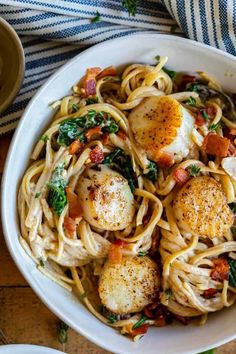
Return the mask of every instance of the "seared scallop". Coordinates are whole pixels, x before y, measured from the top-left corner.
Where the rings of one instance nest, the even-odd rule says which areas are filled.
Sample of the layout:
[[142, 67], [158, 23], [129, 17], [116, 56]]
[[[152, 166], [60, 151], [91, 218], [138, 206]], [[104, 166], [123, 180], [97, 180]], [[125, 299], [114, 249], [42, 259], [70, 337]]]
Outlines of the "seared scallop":
[[152, 302], [156, 298], [160, 283], [159, 279], [158, 270], [156, 263], [146, 256], [142, 257], [139, 257], [123, 257], [121, 264], [112, 263], [111, 261], [107, 261], [105, 264], [99, 280], [99, 293], [102, 304], [111, 311], [117, 314], [127, 314], [141, 311], [146, 306]]
[[132, 221], [135, 213], [134, 198], [129, 186], [128, 182], [122, 175], [117, 172], [112, 170], [106, 166], [101, 165], [95, 170], [91, 168], [89, 169], [80, 177], [76, 187], [76, 191], [78, 195], [80, 204], [82, 205], [84, 219], [97, 228], [108, 230], [121, 230], [127, 227]]
[[210, 238], [216, 237], [220, 237], [232, 226], [233, 220], [233, 215], [229, 207], [221, 186], [214, 178], [206, 176], [193, 178], [186, 183], [177, 194], [174, 201], [173, 207], [176, 219], [179, 226], [182, 230], [203, 236], [206, 236]]
[[174, 155], [174, 161], [179, 161], [188, 155], [190, 149], [193, 145], [191, 138], [191, 133], [194, 126], [194, 117], [176, 100], [167, 96], [153, 96], [142, 101], [142, 103], [132, 110], [129, 116], [129, 121], [137, 144], [146, 151], [148, 158], [157, 162], [160, 157], [165, 153], [172, 154]]

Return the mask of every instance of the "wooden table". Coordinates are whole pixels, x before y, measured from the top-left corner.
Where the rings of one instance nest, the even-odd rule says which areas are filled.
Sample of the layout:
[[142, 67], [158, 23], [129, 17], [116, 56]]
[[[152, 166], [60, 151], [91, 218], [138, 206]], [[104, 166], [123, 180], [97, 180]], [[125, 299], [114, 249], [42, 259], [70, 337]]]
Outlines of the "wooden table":
[[[14, 343], [21, 343], [36, 344], [50, 347], [64, 351], [69, 354], [102, 354], [109, 353], [90, 342], [80, 335], [69, 329], [68, 340], [64, 348], [58, 341], [57, 336], [57, 326], [59, 321], [54, 314], [49, 311], [45, 305], [41, 302], [28, 285], [21, 275], [13, 262], [7, 249], [4, 240], [1, 225], [0, 223], [0, 328], [4, 333], [9, 342]], [[0, 173], [2, 172], [5, 158], [11, 137], [10, 135], [0, 139]], [[215, 354], [236, 354], [236, 340], [217, 349]]]

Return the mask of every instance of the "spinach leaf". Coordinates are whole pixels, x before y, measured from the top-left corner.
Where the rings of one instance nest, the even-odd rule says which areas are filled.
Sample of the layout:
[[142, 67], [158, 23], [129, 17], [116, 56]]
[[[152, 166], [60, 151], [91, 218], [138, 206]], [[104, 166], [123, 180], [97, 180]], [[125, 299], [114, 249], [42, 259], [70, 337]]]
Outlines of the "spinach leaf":
[[149, 169], [148, 173], [144, 174], [144, 176], [153, 182], [155, 182], [156, 181], [158, 177], [159, 171], [158, 165], [153, 161], [150, 161], [148, 167], [148, 171]]
[[86, 102], [87, 105], [98, 103], [98, 98], [97, 97], [93, 98], [91, 97], [87, 99]]
[[86, 142], [85, 134], [88, 129], [93, 128], [97, 126], [102, 126], [102, 132], [115, 133], [119, 130], [119, 125], [112, 119], [108, 113], [104, 112], [97, 112], [94, 110], [89, 110], [86, 115], [77, 118], [71, 119], [67, 119], [60, 124], [59, 129], [59, 134], [57, 140], [58, 145], [66, 146], [70, 145], [73, 141], [79, 138], [82, 142]]
[[234, 287], [236, 287], [236, 260], [230, 259], [228, 259], [229, 267], [230, 265], [229, 278], [229, 284]]
[[119, 148], [115, 148], [111, 153], [107, 155], [103, 161], [103, 164], [109, 165], [116, 170], [122, 174], [128, 181], [128, 183], [132, 192], [133, 193], [137, 185], [137, 181], [136, 178], [132, 165], [131, 160], [129, 156], [125, 154], [123, 150]]
[[65, 188], [67, 184], [66, 180], [64, 179], [62, 175], [64, 168], [63, 166], [60, 166], [56, 167], [47, 186], [49, 191], [47, 199], [49, 205], [54, 211], [57, 215], [61, 214], [64, 208], [67, 203], [66, 193], [65, 192]]

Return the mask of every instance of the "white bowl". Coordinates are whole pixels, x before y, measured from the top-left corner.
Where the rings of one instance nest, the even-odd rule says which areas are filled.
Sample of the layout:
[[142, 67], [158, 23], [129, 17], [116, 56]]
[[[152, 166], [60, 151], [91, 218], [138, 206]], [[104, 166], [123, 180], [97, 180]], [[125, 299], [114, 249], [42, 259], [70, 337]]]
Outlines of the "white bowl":
[[63, 352], [53, 349], [36, 345], [14, 344], [10, 344], [12, 345], [4, 345], [0, 346], [0, 354], [63, 354]]
[[81, 78], [87, 67], [98, 66], [105, 67], [111, 65], [119, 65], [136, 62], [153, 63], [156, 55], [167, 55], [169, 59], [168, 66], [181, 71], [192, 71], [203, 70], [215, 76], [226, 90], [234, 91], [235, 87], [236, 63], [235, 57], [213, 48], [196, 42], [172, 36], [153, 34], [137, 34], [129, 37], [108, 41], [90, 48], [74, 58], [54, 74], [42, 87], [30, 102], [21, 120], [11, 145], [4, 172], [2, 190], [2, 220], [6, 241], [10, 252], [19, 269], [36, 293], [51, 310], [75, 330], [105, 349], [118, 353], [133, 354], [139, 352], [147, 354], [179, 354], [196, 353], [224, 343], [236, 337], [236, 306], [211, 315], [206, 325], [201, 328], [193, 324], [185, 327], [177, 324], [161, 328], [151, 328], [146, 336], [138, 342], [133, 342], [99, 321], [82, 305], [74, 295], [69, 293], [40, 273], [20, 245], [18, 241], [19, 232], [16, 203], [18, 185], [26, 168], [30, 154], [38, 138], [48, 124], [52, 113], [49, 104], [67, 94], [74, 83]]

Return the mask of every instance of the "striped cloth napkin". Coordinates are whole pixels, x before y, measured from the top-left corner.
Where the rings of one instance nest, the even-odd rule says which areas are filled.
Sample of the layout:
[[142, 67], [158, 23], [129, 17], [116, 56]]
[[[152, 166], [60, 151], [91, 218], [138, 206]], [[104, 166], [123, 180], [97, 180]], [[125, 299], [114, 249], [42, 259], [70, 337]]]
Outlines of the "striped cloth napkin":
[[[185, 35], [188, 37], [222, 49], [236, 55], [236, 1], [232, 0], [139, 0], [135, 17], [130, 15], [122, 5], [122, 0], [0, 0], [0, 15], [12, 25], [19, 35], [24, 46], [26, 61], [25, 79], [22, 88], [15, 101], [0, 117], [0, 135], [14, 130], [25, 107], [36, 91], [55, 70], [86, 47], [98, 42], [145, 31], [155, 31], [161, 33], [172, 33]], [[128, 0], [134, 4], [134, 0]]]

